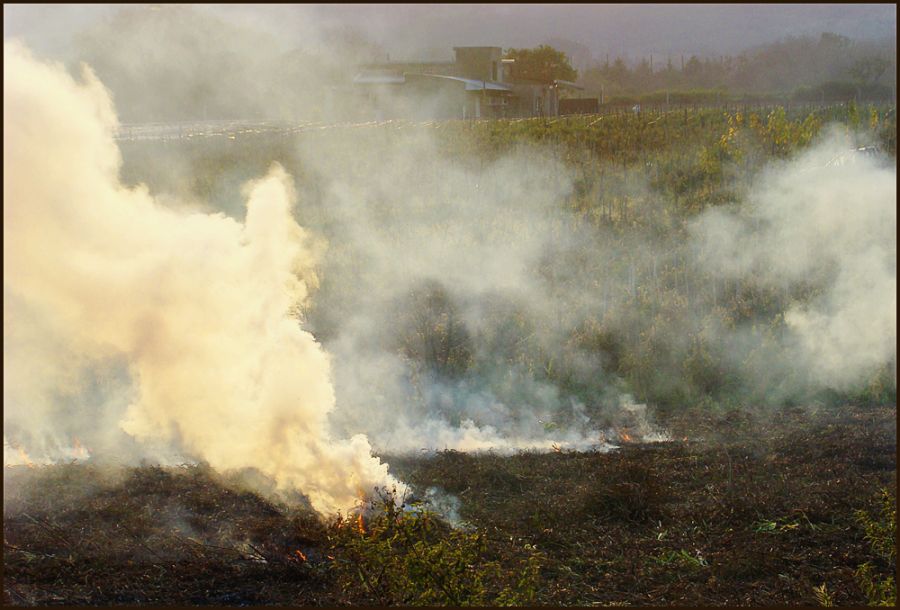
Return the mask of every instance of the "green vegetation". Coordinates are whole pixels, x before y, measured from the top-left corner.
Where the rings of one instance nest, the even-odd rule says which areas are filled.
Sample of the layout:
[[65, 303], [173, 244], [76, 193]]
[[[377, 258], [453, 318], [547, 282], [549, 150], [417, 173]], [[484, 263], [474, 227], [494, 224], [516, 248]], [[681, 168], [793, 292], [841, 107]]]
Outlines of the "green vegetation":
[[814, 588], [814, 592], [816, 599], [821, 606], [826, 607], [833, 607], [834, 603], [833, 598], [830, 592], [829, 592], [825, 583], [820, 586]]
[[692, 570], [708, 567], [707, 561], [699, 553], [694, 555], [683, 549], [676, 551], [670, 550], [659, 555], [655, 559], [660, 565], [667, 566], [673, 566]]
[[[784, 99], [789, 96], [816, 102], [845, 102], [851, 100], [892, 100], [896, 86], [895, 72], [896, 42], [892, 40], [866, 42], [854, 41], [844, 36], [826, 32], [815, 38], [807, 36], [793, 37], [744, 52], [736, 56], [700, 57], [647, 56], [630, 66], [619, 57], [596, 64], [585, 71], [582, 80], [589, 93], [613, 102], [626, 99], [650, 101], [668, 92], [672, 95], [671, 103], [676, 103], [677, 97], [693, 91], [690, 102], [720, 102], [732, 98], [743, 99], [762, 97]], [[701, 98], [696, 94], [701, 91], [709, 92]]]
[[497, 560], [490, 560], [485, 533], [452, 529], [436, 515], [420, 506], [407, 510], [398, 507], [390, 494], [369, 503], [367, 520], [360, 515], [337, 520], [331, 527], [332, 552], [338, 557], [334, 569], [343, 588], [350, 590], [362, 588], [372, 602], [382, 605], [449, 605], [453, 606], [528, 605], [535, 601], [540, 555], [531, 551], [518, 569], [510, 565], [502, 566]]
[[[875, 145], [891, 156], [896, 155], [896, 115], [894, 107], [848, 104], [810, 111], [777, 106], [768, 111], [685, 110], [544, 119], [440, 122], [427, 125], [394, 122], [387, 125], [302, 132], [297, 137], [312, 149], [354, 131], [347, 147], [356, 171], [375, 175], [381, 159], [352, 152], [403, 134], [433, 134], [442, 155], [477, 171], [523, 146], [536, 147], [546, 158], [561, 160], [574, 178], [572, 191], [562, 202], [558, 231], [561, 239], [579, 229], [602, 235], [603, 251], [561, 250], [549, 264], [535, 271], [544, 274], [549, 292], [562, 291], [558, 306], [564, 311], [580, 304], [564, 300], [566, 286], [590, 286], [604, 304], [580, 318], [560, 321], [565, 336], [563, 353], [548, 351], [538, 339], [541, 329], [514, 304], [498, 301], [481, 313], [498, 331], [490, 351], [474, 349], [472, 332], [459, 320], [458, 305], [439, 285], [423, 286], [397, 307], [398, 352], [423, 369], [452, 377], [488, 378], [500, 363], [524, 371], [588, 405], [612, 385], [661, 411], [692, 406], [715, 408], [753, 404], [891, 404], [897, 400], [892, 365], [883, 366], [854, 387], [841, 392], [821, 392], [784, 354], [785, 310], [821, 290], [814, 276], [802, 283], [771, 285], [748, 278], [722, 279], [699, 267], [687, 246], [690, 224], [703, 211], [721, 206], [737, 209], [773, 162], [799, 155], [827, 126], [836, 124], [850, 134], [858, 145]], [[303, 224], [327, 235], [327, 221], [313, 211], [326, 187], [299, 159], [291, 137], [246, 136], [232, 143], [213, 138], [173, 142], [123, 142], [125, 180], [149, 182], [150, 188], [219, 202], [224, 210], [243, 215], [238, 185], [264, 171], [272, 160], [278, 160], [295, 176], [306, 200]], [[440, 191], [443, 175], [428, 159], [419, 159], [407, 178], [423, 196]], [[576, 368], [586, 354], [601, 361], [608, 376], [584, 376]], [[327, 308], [311, 309], [309, 317], [323, 334], [336, 324]], [[747, 340], [737, 345], [721, 341], [721, 329], [746, 329]], [[568, 260], [578, 276], [557, 279], [560, 264]], [[340, 241], [330, 244], [329, 257], [341, 258]], [[391, 213], [386, 199], [382, 214]]]
[[880, 514], [873, 518], [868, 512], [861, 510], [856, 513], [857, 520], [866, 532], [865, 538], [870, 544], [875, 560], [882, 564], [880, 570], [872, 560], [859, 566], [855, 574], [860, 587], [865, 594], [870, 606], [888, 606], [892, 607], [896, 605], [896, 585], [894, 577], [896, 570], [896, 498], [890, 490], [882, 489], [880, 496]]
[[[792, 113], [779, 106], [767, 112], [679, 111], [537, 120], [490, 121], [442, 127], [451, 156], [474, 150], [486, 160], [495, 159], [525, 142], [546, 146], [549, 154], [564, 160], [575, 176], [574, 189], [565, 204], [578, 217], [576, 223], [601, 233], [607, 246], [605, 259], [577, 258], [593, 285], [603, 286], [603, 278], [613, 277], [620, 292], [609, 299], [613, 305], [571, 329], [569, 343], [600, 354], [638, 400], [659, 406], [697, 404], [710, 400], [722, 404], [759, 404], [793, 400], [818, 400], [833, 404], [850, 399], [882, 405], [896, 400], [896, 387], [887, 368], [873, 372], [872, 377], [842, 396], [809, 394], [807, 380], [788, 362], [772, 368], [772, 357], [784, 334], [784, 313], [790, 304], [816, 293], [815, 283], [805, 286], [771, 286], [745, 279], [722, 281], [697, 268], [685, 246], [691, 221], [708, 208], [740, 205], [757, 183], [762, 171], [775, 160], [792, 158], [811, 144], [827, 125], [837, 123], [853, 134], [858, 145], [877, 145], [889, 154], [896, 155], [896, 117], [893, 108], [852, 105]], [[757, 349], [743, 353], [739, 361], [730, 365], [725, 353], [731, 349], [715, 339], [718, 328], [751, 328]], [[547, 379], [585, 399], [598, 389], [578, 384], [568, 372], [565, 362], [529, 364], [530, 370], [547, 371]], [[515, 358], [532, 359], [540, 352], [525, 341]], [[670, 339], [674, 331], [687, 338], [674, 350]], [[748, 377], [767, 382], [747, 384]], [[652, 251], [640, 245], [654, 243]]]
[[[872, 559], [859, 565], [854, 573], [857, 584], [865, 596], [868, 605], [892, 607], [896, 606], [896, 586], [894, 574], [896, 573], [896, 497], [889, 489], [883, 488], [878, 496], [879, 514], [873, 518], [866, 510], [856, 510], [855, 515], [857, 523], [865, 532], [865, 539], [870, 545]], [[827, 582], [813, 589], [819, 605], [830, 607], [834, 605], [832, 596], [827, 587]]]
[[514, 61], [511, 65], [510, 79], [532, 81], [547, 83], [557, 80], [575, 81], [577, 77], [577, 72], [570, 64], [566, 54], [547, 45], [542, 45], [533, 49], [509, 49], [506, 53], [506, 58]]

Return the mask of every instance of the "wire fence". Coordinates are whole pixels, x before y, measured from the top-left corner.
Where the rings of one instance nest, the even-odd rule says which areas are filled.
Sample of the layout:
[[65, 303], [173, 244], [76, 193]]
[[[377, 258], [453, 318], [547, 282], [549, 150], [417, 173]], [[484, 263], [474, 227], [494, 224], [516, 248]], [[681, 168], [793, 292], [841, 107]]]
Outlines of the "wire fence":
[[[501, 118], [412, 120], [404, 119], [332, 122], [320, 121], [247, 120], [214, 120], [121, 124], [114, 135], [115, 139], [125, 141], [183, 139], [218, 137], [234, 140], [240, 137], [258, 135], [287, 135], [318, 130], [382, 127], [404, 128], [413, 127], [439, 127], [443, 125], [501, 120], [509, 122], [517, 122], [538, 120], [553, 121], [601, 119], [615, 115], [638, 114], [660, 115], [675, 112], [719, 111], [733, 113], [756, 113], [764, 116], [779, 108], [783, 108], [788, 116], [795, 116], [821, 110], [845, 107], [852, 102], [808, 102], [764, 100], [755, 101], [730, 101], [718, 103], [672, 103], [604, 104], [594, 113]], [[894, 103], [873, 102], [876, 106], [894, 108]]]

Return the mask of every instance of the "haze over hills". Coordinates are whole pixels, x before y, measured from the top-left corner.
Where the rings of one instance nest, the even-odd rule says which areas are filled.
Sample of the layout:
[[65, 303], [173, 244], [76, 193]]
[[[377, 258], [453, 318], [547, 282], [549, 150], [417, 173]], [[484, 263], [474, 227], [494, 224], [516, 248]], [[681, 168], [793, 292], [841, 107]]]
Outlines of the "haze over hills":
[[[319, 5], [300, 12], [291, 7], [272, 7], [280, 16], [271, 28], [290, 37], [293, 23], [302, 22], [312, 16], [320, 22], [359, 28], [397, 57], [458, 45], [534, 46], [553, 38], [567, 39], [586, 45], [594, 55], [612, 54], [637, 55], [652, 53], [678, 53], [708, 55], [735, 53], [791, 35], [814, 35], [828, 30], [853, 38], [878, 38], [896, 34], [896, 7], [892, 5], [502, 5], [405, 5], [395, 6], [371, 5], [351, 7]], [[223, 15], [244, 15], [249, 7], [221, 6], [215, 9]]]
[[[636, 56], [655, 54], [694, 54], [705, 56], [736, 53], [788, 37], [832, 32], [860, 40], [896, 36], [896, 6], [892, 4], [656, 5], [511, 5], [369, 5], [197, 5], [195, 10], [211, 12], [234, 24], [269, 32], [285, 50], [300, 48], [314, 49], [342, 30], [361, 33], [396, 58], [438, 58], [451, 55], [451, 46], [482, 45], [526, 48], [556, 39], [583, 45], [597, 60], [607, 55]], [[4, 38], [21, 37], [34, 49], [51, 54], [64, 53], [76, 33], [122, 9], [122, 5], [4, 6]]]
[[895, 92], [896, 6], [890, 5], [411, 5], [144, 5], [17, 5], [4, 7], [4, 39], [20, 39], [38, 58], [62, 61], [74, 73], [84, 61], [112, 93], [121, 121], [130, 123], [217, 119], [319, 120], [333, 114], [334, 99], [342, 99], [360, 64], [389, 60], [452, 60], [454, 46], [496, 46], [522, 49], [547, 43], [567, 55], [586, 96], [609, 100], [676, 91], [698, 91], [717, 100], [721, 89], [735, 95], [801, 95], [809, 99], [890, 98]]

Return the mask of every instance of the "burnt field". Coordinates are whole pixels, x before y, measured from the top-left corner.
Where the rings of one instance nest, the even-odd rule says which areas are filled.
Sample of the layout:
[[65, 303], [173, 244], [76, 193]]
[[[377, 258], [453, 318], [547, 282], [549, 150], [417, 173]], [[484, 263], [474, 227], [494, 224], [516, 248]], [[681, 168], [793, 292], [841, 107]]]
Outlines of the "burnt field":
[[[757, 92], [772, 105], [719, 105], [752, 92], [742, 63], [739, 91], [693, 79], [703, 71], [724, 76], [724, 57], [692, 57], [680, 70], [691, 90], [677, 92], [674, 62], [666, 62], [665, 91], [650, 86], [653, 62], [634, 71], [646, 92], [615, 90], [612, 81], [632, 72], [623, 59], [580, 77], [561, 48], [458, 47], [428, 39], [427, 63], [411, 45], [404, 60], [334, 22], [324, 29], [270, 13], [285, 37], [280, 43], [255, 30], [266, 13], [240, 7], [239, 28], [197, 10], [154, 6], [111, 13], [65, 43], [54, 33], [47, 44], [4, 31], [4, 604], [13, 605], [515, 606], [554, 605], [896, 605], [896, 105], [888, 77], [893, 42], [863, 47], [836, 32], [803, 42], [803, 80], [779, 78]], [[629, 111], [560, 115], [561, 97], [590, 95], [588, 79], [602, 87], [591, 111], [629, 102]], [[850, 80], [816, 88], [811, 59]], [[715, 107], [686, 107], [678, 102], [715, 98]]]
[[323, 520], [310, 511], [273, 501], [201, 465], [166, 468], [146, 466], [109, 472], [91, 462], [31, 468], [21, 466], [4, 468], [4, 603], [14, 605], [83, 604], [155, 604], [278, 605], [525, 603], [561, 605], [656, 604], [816, 604], [822, 601], [814, 589], [822, 586], [835, 605], [856, 605], [868, 602], [856, 571], [869, 561], [875, 582], [895, 573], [895, 561], [876, 552], [858, 510], [877, 520], [883, 509], [879, 492], [896, 487], [896, 408], [847, 407], [834, 410], [790, 410], [751, 415], [745, 411], [684, 415], [666, 420], [674, 442], [626, 445], [609, 453], [522, 453], [509, 457], [446, 451], [430, 457], [385, 456], [394, 472], [419, 492], [435, 486], [459, 502], [457, 528], [428, 513], [370, 509], [360, 516]]

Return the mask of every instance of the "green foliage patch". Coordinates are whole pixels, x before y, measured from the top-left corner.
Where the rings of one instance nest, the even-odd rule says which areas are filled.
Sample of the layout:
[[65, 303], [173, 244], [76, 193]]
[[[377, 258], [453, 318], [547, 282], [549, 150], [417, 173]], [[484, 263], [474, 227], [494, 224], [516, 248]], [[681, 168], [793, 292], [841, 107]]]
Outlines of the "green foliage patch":
[[336, 519], [330, 530], [330, 539], [336, 559], [332, 567], [346, 588], [361, 589], [367, 593], [367, 601], [385, 605], [449, 605], [453, 606], [526, 605], [534, 602], [539, 584], [540, 555], [531, 551], [513, 561], [514, 566], [490, 556], [483, 532], [451, 528], [436, 515], [418, 505], [406, 510], [396, 504], [392, 495], [386, 494], [377, 501], [370, 502], [366, 518], [362, 514]]

